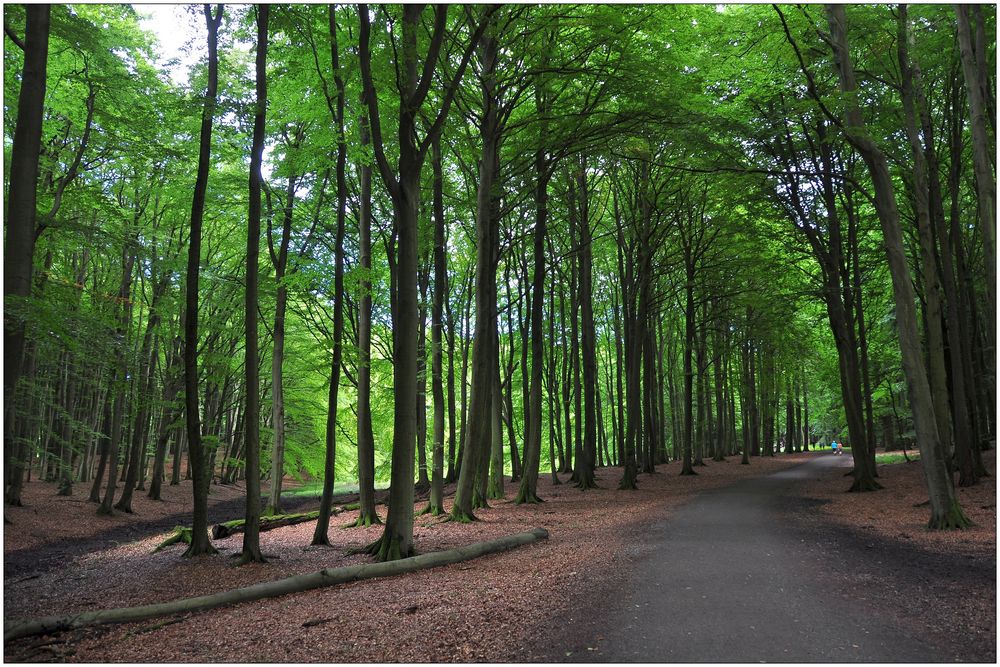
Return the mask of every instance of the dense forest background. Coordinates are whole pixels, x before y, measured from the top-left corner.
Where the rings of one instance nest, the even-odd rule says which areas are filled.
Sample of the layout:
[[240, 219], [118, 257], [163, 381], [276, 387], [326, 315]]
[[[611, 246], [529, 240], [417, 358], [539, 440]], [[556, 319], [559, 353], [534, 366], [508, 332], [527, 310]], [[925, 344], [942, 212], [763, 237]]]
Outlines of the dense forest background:
[[[443, 512], [442, 485], [457, 482], [452, 517], [464, 521], [508, 483], [520, 484], [517, 502], [535, 502], [539, 473], [589, 488], [596, 466], [621, 466], [623, 489], [672, 459], [689, 475], [707, 458], [768, 456], [846, 441], [854, 459], [853, 490], [877, 490], [874, 449], [918, 448], [928, 482], [932, 527], [964, 526], [952, 484], [973, 484], [984, 473], [980, 452], [995, 439], [995, 6], [772, 6], [768, 5], [192, 6], [186, 10], [199, 60], [179, 83], [130, 5], [5, 5], [4, 501], [17, 505], [26, 478], [58, 481], [60, 494], [87, 493], [102, 512], [131, 511], [131, 496], [194, 477], [195, 553], [210, 550], [203, 524], [208, 485], [247, 481], [247, 517], [280, 512], [282, 481], [322, 482], [325, 508], [336, 487], [360, 491], [363, 523], [388, 522], [372, 553], [387, 559], [412, 553], [413, 489], [430, 490], [427, 512]], [[376, 513], [373, 490], [391, 482], [388, 517]], [[244, 558], [261, 558], [248, 529]], [[322, 519], [314, 540], [327, 540]]]

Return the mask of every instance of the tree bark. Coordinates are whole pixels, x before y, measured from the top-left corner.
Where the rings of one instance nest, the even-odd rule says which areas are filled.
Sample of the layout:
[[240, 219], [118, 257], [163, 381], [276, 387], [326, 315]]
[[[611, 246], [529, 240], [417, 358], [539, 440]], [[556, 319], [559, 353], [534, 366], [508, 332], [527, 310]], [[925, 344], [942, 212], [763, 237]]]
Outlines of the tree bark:
[[245, 303], [244, 424], [243, 428], [246, 471], [245, 527], [240, 559], [240, 564], [266, 561], [260, 550], [259, 534], [260, 508], [260, 395], [258, 313], [259, 291], [259, 250], [261, 231], [261, 215], [262, 165], [266, 126], [267, 84], [266, 68], [268, 41], [269, 5], [256, 6], [255, 110], [248, 182], [249, 197], [248, 216]]
[[[434, 248], [433, 252], [434, 274], [431, 321], [433, 422], [431, 483], [429, 503], [423, 512], [436, 516], [443, 514], [445, 411], [443, 380], [443, 356], [442, 347], [444, 320], [444, 304], [446, 299], [448, 282], [445, 231], [446, 226], [444, 214], [442, 158], [439, 139], [435, 139], [432, 144], [433, 196], [432, 204], [434, 219]], [[453, 395], [453, 382], [449, 387]]]
[[193, 508], [192, 543], [183, 556], [190, 557], [217, 552], [208, 539], [207, 501], [210, 482], [206, 452], [203, 446], [199, 411], [198, 328], [199, 273], [201, 257], [201, 235], [211, 155], [211, 137], [218, 82], [218, 58], [217, 47], [218, 31], [223, 14], [223, 5], [218, 4], [214, 16], [206, 3], [204, 10], [208, 36], [208, 81], [201, 125], [199, 159], [192, 203], [190, 240], [187, 269], [184, 357], [185, 401], [189, 460], [192, 470]]
[[589, 216], [586, 157], [581, 155], [579, 165], [571, 176], [576, 179], [577, 207], [577, 223], [580, 259], [579, 270], [580, 340], [583, 382], [584, 424], [584, 437], [574, 472], [577, 487], [584, 490], [597, 487], [594, 472], [597, 449], [597, 406], [596, 393], [598, 384], [597, 367], [596, 335], [593, 311], [592, 276], [592, 242]]
[[[371, 283], [369, 276], [371, 268], [371, 189], [372, 167], [364, 161], [359, 167], [360, 193], [359, 218], [359, 263], [361, 270], [358, 306], [358, 391], [357, 448], [360, 510], [356, 525], [365, 527], [375, 524], [381, 524], [381, 520], [375, 508], [374, 469], [374, 440], [371, 409], [371, 331], [372, 312]], [[359, 117], [360, 143], [365, 151], [370, 145], [370, 136], [366, 111], [363, 109]], [[365, 93], [362, 93], [362, 106], [365, 107]]]
[[347, 144], [344, 128], [345, 88], [339, 65], [339, 53], [335, 4], [328, 5], [328, 18], [331, 54], [331, 64], [336, 90], [335, 119], [338, 142], [336, 165], [337, 200], [335, 250], [333, 346], [325, 438], [324, 479], [318, 518], [311, 545], [329, 545], [328, 531], [334, 488], [336, 464], [336, 435], [340, 378], [342, 367], [344, 328], [344, 301], [346, 295], [344, 285], [344, 244], [347, 194], [346, 173]]
[[[50, 5], [25, 5], [24, 62], [18, 99], [18, 110], [10, 156], [5, 233], [3, 280], [4, 293], [4, 468], [19, 476], [24, 468], [16, 460], [14, 403], [23, 363], [25, 346], [25, 315], [11, 311], [12, 305], [30, 297], [32, 286], [32, 267], [36, 230], [36, 206], [38, 170], [45, 94], [50, 15]], [[12, 481], [8, 475], [5, 497], [8, 503], [20, 505], [20, 479], [16, 480], [17, 494], [8, 493]]]
[[476, 520], [473, 510], [476, 504], [473, 488], [489, 450], [492, 440], [492, 426], [491, 411], [494, 376], [497, 371], [496, 344], [496, 261], [498, 253], [498, 232], [493, 207], [493, 191], [499, 159], [498, 148], [499, 133], [495, 75], [499, 48], [495, 37], [485, 36], [480, 46], [481, 83], [483, 106], [480, 135], [482, 143], [477, 196], [476, 231], [476, 314], [472, 356], [472, 380], [469, 404], [468, 429], [464, 447], [464, 456], [451, 516], [455, 520], [466, 522]]

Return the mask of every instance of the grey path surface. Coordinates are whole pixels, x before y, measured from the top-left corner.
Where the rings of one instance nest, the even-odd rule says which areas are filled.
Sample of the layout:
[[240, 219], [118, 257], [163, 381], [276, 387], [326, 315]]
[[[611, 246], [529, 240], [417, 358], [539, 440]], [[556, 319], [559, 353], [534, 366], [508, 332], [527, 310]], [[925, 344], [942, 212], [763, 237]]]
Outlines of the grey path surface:
[[591, 609], [572, 621], [566, 641], [550, 659], [571, 662], [926, 662], [951, 660], [910, 632], [872, 613], [873, 607], [834, 588], [830, 577], [823, 577], [824, 550], [803, 533], [786, 527], [791, 497], [786, 493], [792, 483], [850, 465], [850, 457], [827, 455], [791, 469], [703, 494], [651, 529], [635, 557], [621, 595], [610, 595], [606, 610]]

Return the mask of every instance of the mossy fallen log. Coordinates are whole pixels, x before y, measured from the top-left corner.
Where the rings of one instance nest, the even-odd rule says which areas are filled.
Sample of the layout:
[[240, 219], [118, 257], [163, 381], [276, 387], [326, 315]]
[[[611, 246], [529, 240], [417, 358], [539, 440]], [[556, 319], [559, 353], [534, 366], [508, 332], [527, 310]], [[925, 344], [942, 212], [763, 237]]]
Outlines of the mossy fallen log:
[[154, 553], [158, 552], [167, 547], [168, 546], [181, 542], [186, 544], [190, 544], [192, 539], [192, 529], [188, 527], [178, 526], [174, 529], [174, 533], [154, 549]]
[[77, 613], [72, 615], [46, 617], [35, 619], [4, 621], [4, 641], [8, 642], [20, 638], [98, 625], [135, 622], [180, 613], [197, 612], [237, 603], [275, 597], [333, 585], [372, 578], [394, 576], [424, 569], [457, 563], [493, 553], [504, 551], [548, 537], [548, 532], [541, 528], [446, 551], [429, 553], [395, 561], [331, 568], [208, 595], [143, 606]]
[[[319, 515], [319, 510], [309, 512], [292, 514], [265, 516], [260, 518], [259, 529], [262, 532], [280, 527], [301, 523], [317, 519]], [[212, 539], [222, 539], [245, 531], [245, 519], [238, 519], [214, 525], [212, 529]], [[332, 512], [335, 516], [341, 508], [334, 508]]]

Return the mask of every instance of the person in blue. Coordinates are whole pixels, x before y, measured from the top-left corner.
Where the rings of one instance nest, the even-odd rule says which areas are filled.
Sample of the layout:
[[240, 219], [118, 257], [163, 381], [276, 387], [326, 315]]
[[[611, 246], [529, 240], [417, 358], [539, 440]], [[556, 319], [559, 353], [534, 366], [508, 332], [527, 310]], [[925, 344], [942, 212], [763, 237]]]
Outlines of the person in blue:
[[835, 455], [839, 453], [838, 446], [837, 442], [834, 440], [831, 444], [831, 449], [833, 454], [835, 454]]

